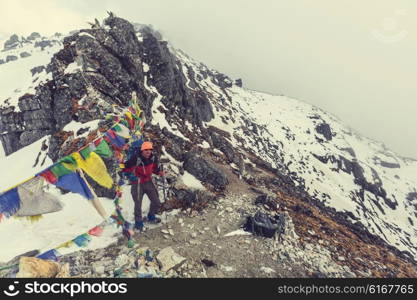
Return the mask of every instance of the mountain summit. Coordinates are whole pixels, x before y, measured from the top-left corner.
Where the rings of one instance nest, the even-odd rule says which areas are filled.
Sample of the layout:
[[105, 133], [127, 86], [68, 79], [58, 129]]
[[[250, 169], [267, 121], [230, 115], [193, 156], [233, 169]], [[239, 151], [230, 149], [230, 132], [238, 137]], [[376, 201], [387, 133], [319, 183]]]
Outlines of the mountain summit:
[[[20, 174], [1, 180], [1, 190], [8, 189], [24, 177], [34, 174], [68, 153], [84, 146], [106, 120], [106, 115], [116, 113], [126, 107], [133, 96], [137, 98], [146, 118], [145, 137], [155, 142], [158, 152], [169, 159], [169, 192], [164, 205], [166, 211], [178, 208], [202, 209], [201, 218], [212, 215], [214, 223], [206, 222], [215, 229], [228, 220], [228, 229], [238, 229], [243, 220], [258, 209], [286, 214], [290, 235], [284, 233], [284, 241], [260, 240], [260, 247], [270, 247], [265, 260], [274, 271], [271, 276], [314, 276], [318, 272], [324, 276], [416, 276], [417, 234], [417, 160], [401, 157], [380, 143], [358, 134], [329, 113], [306, 103], [281, 95], [272, 95], [243, 88], [241, 79], [235, 80], [204, 65], [175, 48], [150, 26], [133, 23], [111, 14], [101, 25], [97, 20], [90, 28], [73, 32], [67, 36], [57, 34], [48, 38], [35, 33], [25, 38], [12, 35], [0, 53], [0, 73], [2, 85], [0, 89], [0, 136], [4, 153], [0, 160], [3, 171], [13, 167], [25, 152], [27, 161], [13, 172]], [[245, 263], [237, 258], [234, 276], [264, 276], [244, 268]], [[91, 185], [99, 197], [113, 198], [116, 191], [99, 186], [92, 181]], [[108, 160], [105, 164], [114, 177], [115, 163]], [[260, 205], [253, 203], [258, 196], [265, 196], [268, 201]], [[227, 276], [227, 268], [220, 269], [211, 276]], [[288, 262], [286, 272], [277, 269], [287, 258]], [[17, 249], [15, 255], [31, 250], [29, 246]], [[180, 254], [196, 256], [189, 260], [196, 261], [198, 254], [185, 251]], [[13, 251], [8, 251], [0, 260], [7, 261]], [[332, 272], [323, 266], [324, 256], [326, 264], [333, 266]], [[215, 241], [227, 249], [226, 240]], [[190, 186], [190, 177], [200, 187]], [[32, 247], [47, 247], [50, 243], [38, 244]], [[219, 219], [215, 217], [220, 212], [225, 215]], [[189, 249], [200, 246], [191, 244]], [[179, 231], [187, 231], [180, 226]], [[248, 268], [256, 267], [248, 263]]]

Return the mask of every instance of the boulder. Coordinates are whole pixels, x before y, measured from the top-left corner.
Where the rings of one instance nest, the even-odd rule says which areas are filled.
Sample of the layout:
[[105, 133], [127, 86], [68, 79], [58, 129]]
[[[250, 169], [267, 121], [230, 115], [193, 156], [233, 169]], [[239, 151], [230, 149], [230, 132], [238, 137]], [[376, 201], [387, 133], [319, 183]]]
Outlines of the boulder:
[[25, 146], [30, 144], [38, 140], [49, 133], [51, 131], [47, 130], [26, 130], [28, 131], [24, 131], [20, 136], [20, 140], [19, 138], [20, 145]]
[[16, 275], [17, 278], [54, 278], [60, 272], [61, 268], [59, 264], [55, 262], [41, 259], [33, 257], [21, 257], [19, 263], [19, 271]]
[[332, 140], [332, 133], [330, 125], [326, 123], [322, 123], [318, 125], [317, 125], [315, 129], [317, 132], [325, 137], [327, 141]]
[[186, 260], [187, 259], [183, 257], [174, 252], [174, 251], [171, 246], [166, 248], [162, 249], [156, 258], [161, 267], [161, 271], [163, 272], [167, 272], [172, 269], [175, 269], [182, 265]]
[[32, 32], [27, 38], [27, 40], [33, 40], [37, 38], [39, 38], [42, 36], [37, 32]]
[[18, 57], [14, 55], [8, 55], [6, 58], [6, 62], [14, 61], [18, 59]]
[[19, 42], [19, 37], [15, 34], [13, 34], [4, 44], [4, 51], [13, 49], [17, 47], [20, 41]]
[[92, 268], [93, 272], [99, 275], [101, 275], [105, 273], [105, 267], [103, 263], [99, 261], [94, 263], [93, 262]]
[[31, 56], [31, 54], [25, 51], [25, 52], [20, 53], [20, 57], [23, 58]]
[[412, 192], [408, 193], [408, 194], [406, 198], [407, 200], [412, 201], [417, 200], [417, 192]]
[[272, 195], [262, 194], [255, 199], [255, 205], [256, 205], [260, 204], [265, 206], [272, 210], [275, 210], [279, 208], [279, 206], [278, 199]]
[[35, 47], [40, 47], [42, 51], [45, 47], [50, 47], [52, 46], [52, 42], [48, 40], [41, 40], [43, 41], [38, 41], [35, 43]]
[[41, 73], [44, 69], [45, 71], [45, 66], [39, 66], [35, 67], [30, 70], [32, 75], [33, 76], [38, 73]]
[[224, 190], [226, 186], [229, 182], [225, 174], [220, 170], [212, 163], [203, 158], [195, 152], [189, 152], [185, 154], [184, 169], [193, 175], [202, 182], [206, 182], [210, 184], [217, 190]]
[[127, 265], [129, 262], [129, 258], [126, 254], [122, 254], [118, 256], [115, 260], [115, 264], [117, 267], [121, 267]]
[[213, 144], [214, 147], [219, 149], [224, 153], [227, 158], [228, 162], [231, 163], [233, 162], [237, 164], [239, 163], [239, 156], [235, 154], [234, 148], [233, 147], [231, 143], [224, 137], [218, 133], [214, 131], [210, 131], [211, 140]]
[[70, 270], [69, 263], [65, 263], [60, 269], [58, 273], [55, 277], [56, 278], [69, 278], [70, 276]]
[[219, 73], [215, 73], [214, 76], [215, 82], [219, 87], [224, 88], [228, 88], [232, 87], [233, 83], [233, 82], [229, 77], [224, 74]]
[[210, 192], [202, 190], [193, 190], [185, 188], [173, 188], [172, 190], [175, 197], [177, 199], [181, 201], [182, 205], [186, 207], [190, 207], [201, 204], [203, 205], [206, 203], [214, 201], [216, 199], [216, 195]]

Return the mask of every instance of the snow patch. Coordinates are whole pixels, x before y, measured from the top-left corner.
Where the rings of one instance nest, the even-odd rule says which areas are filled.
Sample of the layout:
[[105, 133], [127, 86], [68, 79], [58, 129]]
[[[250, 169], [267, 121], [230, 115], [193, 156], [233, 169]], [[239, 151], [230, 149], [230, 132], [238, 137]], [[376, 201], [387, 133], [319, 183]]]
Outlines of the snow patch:
[[[46, 155], [46, 152], [41, 151], [42, 144], [48, 140], [48, 136], [41, 139], [7, 156], [0, 157], [0, 168], [3, 170], [8, 170], [7, 176], [0, 176], [0, 191], [4, 191], [20, 183], [33, 176], [47, 167], [47, 166], [52, 165], [52, 160], [48, 157]], [[45, 164], [41, 167], [41, 161], [46, 157]], [[39, 154], [38, 164], [34, 166], [38, 156]]]
[[85, 36], [95, 39], [95, 37], [89, 33], [87, 32], [82, 32], [77, 36]]
[[63, 131], [70, 131], [74, 132], [75, 135], [79, 129], [88, 129], [86, 128], [90, 129], [84, 133], [80, 135], [77, 135], [77, 137], [84, 137], [88, 135], [89, 133], [90, 132], [98, 128], [98, 125], [101, 120], [95, 120], [84, 123], [81, 123], [74, 120], [71, 121], [71, 122], [64, 126]]
[[76, 61], [75, 61], [71, 63], [66, 67], [66, 68], [64, 72], [65, 74], [69, 74], [74, 73], [78, 71], [81, 71], [81, 65], [80, 67]]
[[142, 65], [143, 63], [143, 70], [144, 72], [148, 72], [150, 69], [149, 65], [147, 63], [143, 62]]
[[242, 229], [238, 229], [240, 230], [236, 230], [228, 233], [223, 236], [226, 237], [238, 235], [253, 235], [249, 232], [247, 232]]
[[202, 182], [193, 176], [193, 175], [186, 171], [184, 171], [184, 175], [182, 175], [181, 179], [185, 185], [192, 189], [199, 190], [203, 190], [206, 188], [200, 183]]

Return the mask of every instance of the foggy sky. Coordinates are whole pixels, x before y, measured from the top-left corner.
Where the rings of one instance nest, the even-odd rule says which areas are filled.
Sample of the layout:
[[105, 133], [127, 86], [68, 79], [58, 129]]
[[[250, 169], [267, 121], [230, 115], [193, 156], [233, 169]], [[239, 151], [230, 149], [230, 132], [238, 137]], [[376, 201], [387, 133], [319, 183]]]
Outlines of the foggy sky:
[[106, 11], [111, 10], [117, 15], [133, 22], [151, 24], [163, 34], [173, 45], [209, 66], [234, 78], [242, 78], [244, 86], [252, 89], [290, 96], [317, 106], [339, 117], [344, 123], [368, 137], [385, 143], [387, 147], [402, 155], [417, 158], [417, 17], [417, 2], [413, 0], [368, 0], [362, 1], [334, 0], [259, 0], [255, 1], [237, 0], [222, 1], [218, 0], [148, 0], [144, 1], [124, 0], [113, 1], [107, 0], [41, 0], [35, 1], [2, 0], [2, 9], [0, 13], [0, 39], [15, 33], [26, 36], [35, 30], [45, 35], [88, 27], [87, 21], [92, 21], [96, 16], [100, 21], [107, 16]]

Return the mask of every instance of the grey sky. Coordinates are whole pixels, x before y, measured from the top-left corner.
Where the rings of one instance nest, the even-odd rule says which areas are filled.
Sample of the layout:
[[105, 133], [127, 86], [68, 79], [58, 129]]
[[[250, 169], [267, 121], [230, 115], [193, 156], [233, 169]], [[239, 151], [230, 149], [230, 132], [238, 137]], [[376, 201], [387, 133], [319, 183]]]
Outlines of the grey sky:
[[0, 38], [8, 36], [12, 33], [27, 34], [36, 31], [45, 34], [67, 31], [88, 26], [85, 22], [106, 17], [106, 10], [111, 10], [120, 16], [139, 23], [153, 24], [176, 46], [202, 62], [234, 78], [242, 78], [245, 86], [253, 89], [290, 96], [318, 106], [336, 115], [347, 124], [370, 138], [382, 141], [391, 149], [403, 155], [417, 158], [417, 80], [417, 2], [413, 0], [368, 0], [364, 1], [338, 0], [295, 0], [291, 1], [277, 0], [227, 0], [198, 1], [194, 0], [148, 0], [144, 1], [122, 0], [115, 1], [105, 0], [48, 0], [34, 1], [2, 0], [2, 9], [0, 13]]

